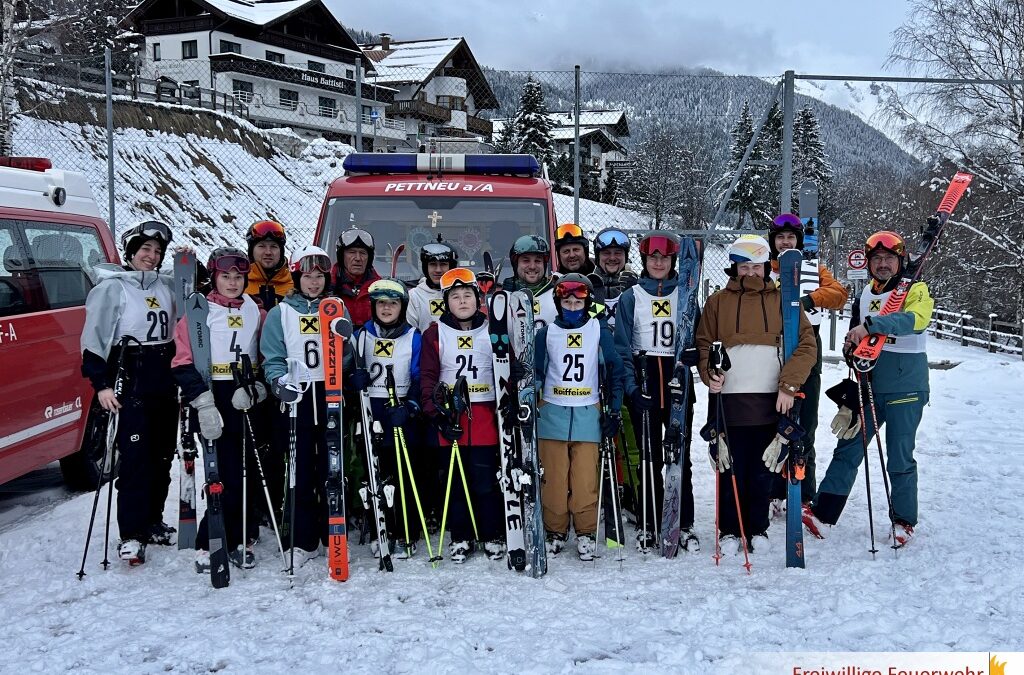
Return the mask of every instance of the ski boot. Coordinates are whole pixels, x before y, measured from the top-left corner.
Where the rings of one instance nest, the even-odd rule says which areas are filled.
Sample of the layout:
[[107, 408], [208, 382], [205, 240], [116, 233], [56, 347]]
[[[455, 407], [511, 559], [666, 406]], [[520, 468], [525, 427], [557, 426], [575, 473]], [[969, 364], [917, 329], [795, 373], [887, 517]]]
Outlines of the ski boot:
[[415, 555], [417, 551], [417, 542], [408, 543], [400, 541], [396, 543], [396, 548], [395, 557], [398, 559], [408, 559]]
[[653, 532], [640, 530], [636, 535], [636, 548], [638, 552], [647, 553], [652, 549], [656, 547], [658, 542], [658, 538]]
[[760, 555], [768, 553], [770, 546], [767, 532], [762, 532], [751, 536], [748, 543], [748, 553], [756, 553]]
[[174, 543], [173, 535], [177, 532], [175, 528], [166, 524], [161, 521], [153, 524], [149, 531], [147, 543], [157, 545], [169, 546]]
[[488, 558], [488, 559], [497, 561], [505, 559], [506, 549], [506, 544], [504, 540], [494, 540], [484, 543], [484, 549]]
[[229, 560], [232, 564], [241, 569], [251, 569], [255, 567], [256, 562], [252, 545], [245, 546], [244, 556], [241, 544], [233, 551], [229, 552]]
[[826, 524], [819, 520], [814, 513], [810, 504], [804, 504], [802, 507], [802, 521], [805, 528], [809, 534], [818, 539], [825, 539], [827, 534], [827, 529]]
[[698, 553], [700, 550], [700, 542], [695, 532], [690, 528], [683, 528], [680, 533], [680, 542], [682, 550], [688, 553]]
[[596, 550], [596, 543], [593, 535], [585, 534], [577, 534], [577, 551], [579, 559], [583, 561], [593, 561]]
[[719, 537], [718, 553], [719, 557], [731, 555], [737, 555], [743, 552], [742, 542], [739, 536], [730, 534], [724, 534]]
[[556, 555], [561, 552], [565, 545], [565, 536], [559, 533], [552, 533], [548, 532], [546, 540], [546, 552], [551, 555]]
[[210, 554], [208, 550], [195, 550], [195, 569], [198, 574], [209, 574], [211, 569]]
[[452, 541], [449, 545], [448, 551], [451, 561], [456, 564], [463, 564], [467, 558], [473, 551], [473, 543], [469, 541], [463, 540], [461, 541]]
[[[895, 537], [892, 545], [894, 549], [899, 549], [906, 545], [914, 536], [914, 527], [903, 521], [897, 520], [894, 525]], [[890, 535], [890, 540], [894, 536], [891, 530]]]
[[137, 566], [145, 563], [146, 549], [146, 544], [136, 539], [126, 539], [118, 543], [118, 557], [122, 560], [128, 562], [130, 566]]

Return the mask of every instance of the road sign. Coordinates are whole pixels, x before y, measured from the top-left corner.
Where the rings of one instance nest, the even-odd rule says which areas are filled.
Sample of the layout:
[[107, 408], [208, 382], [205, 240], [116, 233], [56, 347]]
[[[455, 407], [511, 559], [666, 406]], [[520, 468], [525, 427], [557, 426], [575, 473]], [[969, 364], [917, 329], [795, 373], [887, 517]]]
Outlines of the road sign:
[[374, 121], [376, 121], [380, 116], [379, 111], [376, 109], [372, 109], [370, 113], [369, 114], [370, 119]]
[[849, 269], [847, 272], [847, 280], [866, 280], [868, 277], [868, 273], [866, 269]]
[[[854, 249], [849, 252], [847, 261], [849, 270], [866, 270], [867, 264], [867, 260], [863, 249]], [[867, 278], [865, 276], [857, 278]]]

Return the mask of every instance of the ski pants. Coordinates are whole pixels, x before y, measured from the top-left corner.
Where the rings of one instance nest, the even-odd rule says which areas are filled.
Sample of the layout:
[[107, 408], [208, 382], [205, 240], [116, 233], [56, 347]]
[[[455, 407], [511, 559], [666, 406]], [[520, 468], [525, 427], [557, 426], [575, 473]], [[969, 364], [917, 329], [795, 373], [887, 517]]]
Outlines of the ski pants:
[[[645, 451], [643, 441], [643, 414], [630, 406], [629, 411], [637, 446], [640, 450], [639, 461], [635, 467], [637, 474], [636, 493], [635, 498], [638, 505], [643, 495], [643, 486], [646, 479], [647, 487], [647, 529], [652, 532], [659, 533], [664, 495], [663, 467], [664, 459], [662, 450], [664, 429], [669, 419], [669, 409], [656, 409], [649, 411], [649, 423], [650, 435], [649, 442], [651, 466], [645, 470]], [[684, 437], [682, 457], [683, 461], [683, 475], [680, 498], [680, 508], [681, 528], [686, 529], [693, 527], [694, 513], [694, 505], [692, 481], [692, 464], [690, 452], [693, 418], [694, 413], [692, 383], [688, 400], [683, 431]], [[637, 521], [637, 530], [643, 529], [643, 517], [638, 507], [635, 514]], [[653, 485], [651, 474], [653, 468]]]
[[449, 467], [444, 477], [446, 493], [445, 497], [450, 500], [448, 509], [449, 527], [453, 541], [504, 541], [505, 533], [503, 518], [504, 512], [502, 493], [498, 485], [499, 460], [498, 447], [494, 445], [480, 446], [458, 446], [458, 453], [461, 457], [478, 534], [475, 538], [465, 491], [460, 477], [459, 464], [454, 445], [450, 448]]
[[[319, 544], [327, 544], [327, 508], [325, 487], [327, 478], [328, 460], [324, 435], [326, 415], [326, 405], [321, 382], [317, 382], [300, 400], [296, 409], [295, 434], [295, 511], [291, 512], [290, 476], [285, 471], [287, 500], [285, 511], [288, 515], [288, 539], [283, 542], [286, 549], [290, 547], [292, 534], [294, 530], [294, 547], [308, 551], [315, 550]], [[284, 461], [288, 466], [290, 454], [291, 420], [289, 406], [286, 405], [279, 427], [284, 429], [286, 439]], [[314, 405], [316, 409], [316, 421], [314, 421]]]
[[[246, 472], [253, 475], [258, 471], [252, 456], [253, 451], [251, 438], [245, 426], [243, 414], [231, 405], [231, 397], [234, 391], [234, 383], [227, 381], [214, 381], [212, 387], [216, 403], [224, 424], [221, 436], [214, 442], [220, 479], [224, 489], [220, 497], [226, 532], [226, 545], [229, 552], [234, 550], [243, 543], [242, 529], [243, 511], [242, 477], [243, 471], [243, 446], [247, 454]], [[252, 541], [258, 537], [259, 526], [255, 516], [254, 506], [260, 495], [250, 489], [247, 496], [247, 540]], [[208, 507], [198, 527], [196, 542], [197, 549], [209, 550], [209, 512]], [[206, 447], [204, 451], [204, 468]]]
[[[818, 352], [817, 361], [800, 391], [804, 394], [798, 422], [805, 431], [803, 442], [806, 463], [805, 476], [801, 483], [801, 499], [804, 504], [812, 500], [816, 492], [815, 434], [818, 423], [818, 413], [821, 389], [822, 359], [822, 347], [820, 335], [816, 333]], [[787, 479], [779, 474], [773, 487], [772, 499], [786, 499], [788, 490]]]
[[717, 474], [718, 484], [718, 514], [719, 530], [722, 535], [741, 535], [731, 474], [736, 476], [743, 530], [748, 537], [767, 532], [769, 524], [769, 509], [772, 487], [777, 475], [769, 471], [762, 458], [766, 447], [771, 443], [776, 434], [777, 424], [728, 427], [726, 436], [732, 463], [730, 471]]
[[171, 391], [164, 395], [152, 395], [122, 399], [123, 406], [118, 414], [116, 443], [120, 461], [117, 476], [117, 519], [121, 539], [135, 539], [146, 544], [152, 526], [161, 522], [171, 480], [170, 467], [174, 456], [178, 409], [177, 396]]
[[597, 528], [598, 472], [599, 448], [597, 443], [589, 442], [539, 439], [539, 450], [541, 463], [544, 468], [542, 487], [542, 510], [545, 529], [549, 533], [567, 534], [571, 519], [577, 534], [595, 535]]
[[[892, 519], [916, 526], [918, 519], [917, 463], [913, 456], [917, 429], [922, 418], [923, 410], [929, 399], [929, 393], [925, 391], [899, 393], [875, 394], [875, 407], [878, 415], [877, 424], [872, 419], [870, 407], [865, 408], [867, 443], [871, 443], [877, 429], [886, 424], [886, 469], [891, 487]], [[825, 524], [834, 524], [838, 521], [855, 481], [859, 466], [865, 455], [863, 435], [859, 434], [853, 438], [839, 441], [813, 504], [814, 513]]]

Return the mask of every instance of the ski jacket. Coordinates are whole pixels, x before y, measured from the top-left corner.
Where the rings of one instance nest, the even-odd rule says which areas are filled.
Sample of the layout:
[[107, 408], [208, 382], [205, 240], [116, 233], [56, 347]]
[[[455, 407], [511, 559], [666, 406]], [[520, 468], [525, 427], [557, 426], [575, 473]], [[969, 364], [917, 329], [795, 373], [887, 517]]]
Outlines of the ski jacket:
[[[601, 419], [600, 405], [568, 406], [539, 400], [538, 405], [537, 432], [538, 438], [556, 440], [600, 443], [601, 439], [600, 423]], [[552, 325], [564, 329], [580, 328], [591, 322], [597, 322], [600, 330], [600, 339], [597, 359], [600, 364], [599, 378], [609, 399], [611, 411], [618, 411], [622, 407], [624, 370], [616, 348], [612, 331], [603, 320], [586, 316], [586, 321], [576, 325], [567, 324], [558, 318]], [[548, 365], [548, 341], [550, 325], [540, 328], [535, 337], [535, 362], [536, 392], [543, 392]]]
[[[848, 293], [846, 289], [832, 274], [825, 266], [819, 265], [819, 287], [809, 295], [814, 307], [829, 310], [839, 310], [843, 309], [848, 299]], [[771, 261], [773, 275], [777, 277], [780, 264], [776, 258]]]
[[[284, 297], [280, 303], [269, 311], [263, 324], [260, 339], [260, 351], [263, 358], [263, 368], [266, 381], [272, 383], [287, 374], [288, 342], [286, 338], [286, 328], [283, 320], [286, 315], [286, 310], [283, 305], [301, 315], [318, 315], [321, 298], [310, 299], [300, 293], [293, 291]], [[318, 362], [318, 368], [322, 374], [324, 364], [322, 349], [322, 331], [328, 327], [320, 326], [320, 332], [309, 335], [313, 343], [309, 349], [315, 354], [314, 360]], [[349, 341], [345, 342], [342, 364], [343, 373], [351, 372], [350, 368], [354, 368], [354, 355]], [[299, 358], [310, 365], [304, 354], [292, 354], [292, 358]], [[347, 308], [343, 315], [348, 317]]]
[[[194, 365], [189, 333], [188, 319], [182, 317], [175, 326], [174, 337], [176, 352], [171, 365], [174, 378], [181, 390], [183, 399], [187, 404], [208, 389], [204, 379]], [[231, 312], [241, 311], [248, 296], [244, 294], [238, 298], [228, 298], [212, 290], [207, 296], [210, 304], [226, 308]], [[259, 307], [259, 325], [256, 332], [257, 345], [260, 337], [260, 329], [265, 322], [266, 311]], [[218, 387], [226, 389], [229, 384], [233, 390], [233, 382], [222, 380], [223, 387]], [[258, 366], [254, 361], [253, 366]]]
[[[420, 396], [420, 365], [422, 346], [422, 335], [416, 328], [404, 323], [395, 329], [385, 330], [374, 321], [369, 321], [354, 339], [358, 340], [366, 340], [364, 358], [368, 360], [377, 358], [371, 354], [376, 338], [398, 341], [409, 336], [410, 342], [408, 385], [407, 393], [403, 396], [399, 393], [400, 399], [419, 402]], [[379, 396], [371, 386], [371, 400], [379, 403], [382, 410], [387, 395]], [[375, 383], [385, 386], [385, 377], [382, 369], [380, 377], [375, 379]], [[387, 358], [378, 358], [378, 362], [383, 363]], [[374, 368], [370, 368], [371, 375], [375, 375]]]
[[[864, 325], [870, 334], [879, 334], [895, 337], [898, 345], [899, 336], [919, 335], [923, 339], [934, 309], [934, 303], [924, 282], [916, 282], [911, 285], [901, 311], [887, 315], [862, 317], [861, 305], [866, 301], [875, 300], [879, 309], [885, 304], [883, 298], [899, 283], [895, 278], [883, 287], [875, 288], [875, 281], [867, 285], [862, 293], [861, 302], [854, 302], [850, 326]], [[926, 351], [904, 352], [893, 351], [883, 348], [875, 366], [870, 372], [870, 379], [875, 393], [882, 394], [929, 391], [928, 361]]]
[[406, 318], [409, 324], [416, 328], [422, 333], [432, 324], [436, 322], [444, 311], [443, 295], [439, 287], [435, 288], [428, 283], [426, 278], [422, 278], [416, 286], [409, 291], [409, 301]]
[[273, 275], [268, 277], [266, 271], [257, 263], [253, 262], [248, 273], [248, 284], [245, 290], [245, 294], [259, 300], [265, 310], [269, 310], [275, 306], [294, 289], [293, 279], [287, 265], [283, 265], [276, 270]]
[[332, 282], [335, 294], [342, 299], [351, 318], [354, 328], [360, 328], [372, 319], [369, 294], [369, 285], [382, 278], [371, 265], [365, 274], [359, 279], [350, 278], [336, 263], [332, 270]]
[[[624, 388], [627, 395], [631, 396], [641, 387], [638, 380], [640, 347], [634, 344], [634, 331], [636, 315], [636, 287], [640, 288], [649, 295], [657, 297], [677, 297], [678, 275], [674, 270], [669, 278], [660, 281], [647, 277], [640, 278], [636, 284], [621, 293], [616, 307], [614, 332], [616, 348], [624, 367], [625, 377]], [[646, 366], [648, 379], [646, 388], [659, 408], [666, 408], [668, 401], [668, 392], [667, 383], [671, 380], [674, 369], [674, 356], [658, 356], [648, 354]]]
[[[439, 321], [433, 324], [423, 333], [420, 354], [420, 403], [425, 415], [433, 420], [442, 414], [434, 400], [434, 394], [440, 380], [441, 366], [438, 325], [442, 323], [457, 330], [461, 330], [460, 324], [451, 314], [446, 312]], [[496, 401], [475, 401], [470, 404], [471, 419], [464, 413], [460, 423], [463, 429], [462, 437], [458, 441], [460, 445], [474, 445], [485, 446], [498, 444], [498, 433], [496, 419]], [[472, 318], [472, 329], [477, 329], [486, 322], [486, 315], [478, 311]], [[438, 436], [438, 443], [443, 446], [448, 446], [452, 443]]]
[[173, 394], [174, 384], [170, 371], [175, 345], [171, 331], [177, 317], [172, 277], [153, 271], [145, 272], [128, 269], [106, 262], [93, 268], [98, 282], [86, 298], [86, 314], [80, 340], [82, 359], [81, 374], [88, 379], [97, 392], [113, 386], [120, 354], [119, 340], [122, 335], [133, 335], [143, 346], [132, 346], [124, 361], [126, 378], [131, 384], [128, 395]]
[[700, 376], [706, 385], [710, 380], [708, 361], [712, 342], [721, 341], [731, 363], [722, 392], [731, 423], [739, 425], [771, 424], [776, 419], [775, 402], [779, 391], [796, 394], [807, 378], [817, 359], [817, 345], [812, 327], [804, 313], [800, 313], [799, 344], [789, 360], [783, 362], [782, 294], [776, 283], [753, 277], [732, 277], [724, 288], [708, 297], [697, 331], [698, 367]]

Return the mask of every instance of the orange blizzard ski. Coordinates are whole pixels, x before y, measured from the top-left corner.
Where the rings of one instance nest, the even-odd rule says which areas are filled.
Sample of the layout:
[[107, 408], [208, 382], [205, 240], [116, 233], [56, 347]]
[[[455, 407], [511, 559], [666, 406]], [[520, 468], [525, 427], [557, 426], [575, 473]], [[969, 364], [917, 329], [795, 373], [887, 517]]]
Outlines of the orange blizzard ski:
[[[937, 243], [944, 226], [972, 180], [973, 176], [967, 173], [958, 172], [951, 181], [937, 212], [929, 218], [918, 245], [917, 254], [907, 265], [898, 285], [890, 294], [879, 315], [893, 314], [900, 311], [912, 285], [920, 276], [927, 258]], [[868, 372], [874, 367], [888, 336], [880, 334], [870, 334], [861, 340], [857, 347], [846, 355], [848, 363], [858, 372]]]
[[344, 341], [352, 335], [352, 324], [344, 315], [344, 306], [340, 299], [332, 297], [322, 299], [319, 305], [319, 327], [322, 341], [324, 364], [324, 383], [327, 414], [325, 436], [328, 460], [328, 473], [326, 485], [328, 512], [328, 566], [330, 577], [339, 581], [347, 581], [349, 574], [347, 527], [345, 513], [345, 482], [342, 457], [341, 433], [342, 425], [341, 400], [342, 396], [342, 368]]

